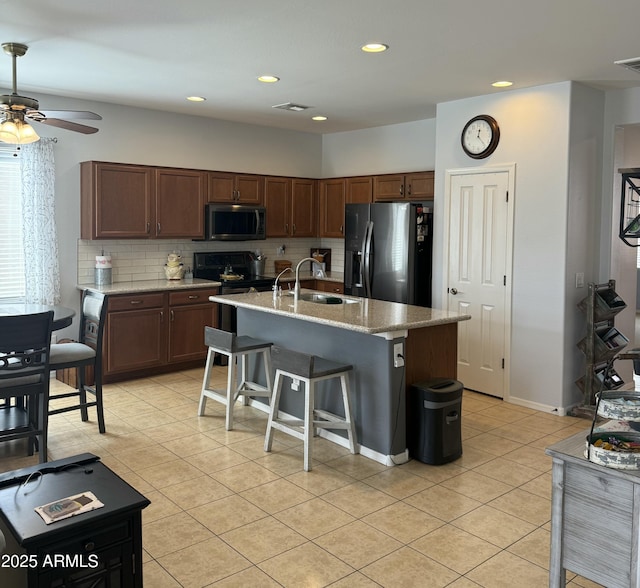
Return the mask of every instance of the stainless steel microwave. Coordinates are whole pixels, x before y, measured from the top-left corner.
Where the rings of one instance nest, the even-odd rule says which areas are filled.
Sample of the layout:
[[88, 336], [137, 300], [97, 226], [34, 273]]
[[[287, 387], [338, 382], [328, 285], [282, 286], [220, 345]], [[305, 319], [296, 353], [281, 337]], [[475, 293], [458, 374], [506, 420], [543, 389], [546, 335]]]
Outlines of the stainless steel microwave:
[[239, 240], [257, 240], [266, 239], [265, 228], [265, 220], [266, 212], [265, 207], [246, 205], [207, 204], [205, 211], [205, 239], [226, 241]]

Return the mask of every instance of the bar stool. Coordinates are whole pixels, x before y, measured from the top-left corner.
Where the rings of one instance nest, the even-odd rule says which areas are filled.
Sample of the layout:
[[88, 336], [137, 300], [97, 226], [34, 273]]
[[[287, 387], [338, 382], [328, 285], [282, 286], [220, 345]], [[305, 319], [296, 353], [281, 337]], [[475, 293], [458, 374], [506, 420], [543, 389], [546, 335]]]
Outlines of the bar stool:
[[[207, 399], [210, 398], [226, 405], [226, 430], [231, 430], [233, 426], [233, 411], [235, 403], [240, 395], [244, 395], [244, 404], [246, 405], [250, 396], [271, 398], [273, 388], [272, 384], [271, 351], [272, 343], [247, 336], [238, 336], [234, 333], [224, 331], [210, 327], [205, 327], [205, 344], [209, 347], [198, 411], [198, 416], [204, 416]], [[211, 370], [212, 370], [216, 353], [229, 357], [227, 372], [227, 385], [226, 392], [215, 390], [209, 387]], [[264, 371], [266, 379], [266, 387], [253, 381], [248, 380], [247, 361], [248, 355], [255, 355], [262, 354]], [[236, 385], [236, 372], [239, 364], [240, 371], [239, 384]]]
[[[264, 451], [271, 451], [274, 428], [302, 440], [304, 444], [304, 471], [311, 471], [312, 449], [312, 441], [316, 429], [342, 429], [347, 431], [350, 452], [356, 454], [356, 444], [355, 427], [351, 414], [349, 382], [348, 376], [353, 366], [326, 360], [320, 357], [273, 346], [271, 351], [273, 364], [276, 371], [274, 393], [272, 399], [266, 431]], [[305, 386], [305, 406], [303, 419], [288, 419], [279, 417], [279, 404], [284, 376], [303, 382]], [[340, 378], [345, 417], [341, 417], [327, 411], [315, 408], [315, 386], [317, 382], [333, 378]]]

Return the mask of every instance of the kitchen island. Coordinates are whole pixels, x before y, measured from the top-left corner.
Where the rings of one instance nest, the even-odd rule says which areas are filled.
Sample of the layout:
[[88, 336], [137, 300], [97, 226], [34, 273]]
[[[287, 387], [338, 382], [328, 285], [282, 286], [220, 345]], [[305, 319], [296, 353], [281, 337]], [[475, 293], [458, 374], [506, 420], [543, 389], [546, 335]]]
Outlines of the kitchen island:
[[[234, 305], [237, 309], [239, 334], [267, 339], [280, 346], [353, 365], [352, 384], [352, 405], [360, 451], [364, 455], [387, 465], [403, 464], [408, 458], [406, 435], [406, 391], [412, 384], [434, 377], [456, 377], [457, 323], [472, 317], [454, 312], [349, 296], [339, 296], [340, 303], [324, 304], [303, 300], [294, 303], [294, 298], [286, 293], [274, 300], [270, 292], [253, 293], [210, 296], [212, 302]], [[319, 407], [342, 415], [339, 387], [329, 380], [318, 386]], [[303, 395], [290, 390], [286, 381], [280, 406], [285, 413], [299, 417], [303, 409]], [[346, 437], [320, 430], [321, 435], [346, 446]], [[252, 402], [259, 407], [260, 398]], [[302, 290], [303, 295], [315, 292]]]

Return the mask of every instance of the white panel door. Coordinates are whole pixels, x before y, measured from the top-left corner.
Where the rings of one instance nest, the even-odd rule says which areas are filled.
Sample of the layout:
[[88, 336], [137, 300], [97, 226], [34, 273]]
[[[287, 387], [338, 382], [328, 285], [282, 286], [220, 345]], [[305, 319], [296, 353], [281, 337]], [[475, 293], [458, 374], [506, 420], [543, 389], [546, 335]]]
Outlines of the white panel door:
[[509, 172], [451, 175], [451, 182], [448, 226], [449, 232], [449, 269], [447, 295], [449, 309], [472, 315], [472, 319], [460, 322], [458, 328], [458, 378], [466, 388], [504, 398], [504, 369], [507, 315], [506, 294], [508, 233], [507, 229], [508, 213], [507, 193], [509, 182]]

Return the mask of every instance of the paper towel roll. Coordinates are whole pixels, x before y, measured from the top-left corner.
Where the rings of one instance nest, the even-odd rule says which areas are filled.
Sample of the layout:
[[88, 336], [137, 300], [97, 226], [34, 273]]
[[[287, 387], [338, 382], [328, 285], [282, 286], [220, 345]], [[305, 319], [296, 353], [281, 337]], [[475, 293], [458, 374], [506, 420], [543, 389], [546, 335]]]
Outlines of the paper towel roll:
[[100, 256], [96, 256], [95, 259], [95, 267], [98, 268], [110, 268], [112, 267], [111, 260], [111, 256], [106, 256], [102, 255]]

